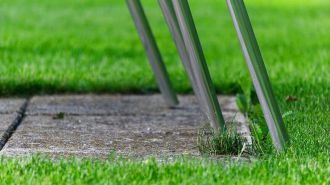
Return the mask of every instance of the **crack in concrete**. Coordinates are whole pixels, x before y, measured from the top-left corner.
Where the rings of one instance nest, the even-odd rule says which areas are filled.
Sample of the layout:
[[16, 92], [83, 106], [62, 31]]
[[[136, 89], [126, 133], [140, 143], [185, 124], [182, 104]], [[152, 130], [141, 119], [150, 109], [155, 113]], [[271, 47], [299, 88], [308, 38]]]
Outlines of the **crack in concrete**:
[[7, 142], [15, 131], [16, 131], [17, 127], [21, 124], [25, 116], [25, 113], [30, 102], [30, 98], [29, 98], [25, 100], [25, 101], [17, 112], [16, 114], [17, 114], [15, 118], [2, 135], [0, 139], [0, 152], [6, 144]]

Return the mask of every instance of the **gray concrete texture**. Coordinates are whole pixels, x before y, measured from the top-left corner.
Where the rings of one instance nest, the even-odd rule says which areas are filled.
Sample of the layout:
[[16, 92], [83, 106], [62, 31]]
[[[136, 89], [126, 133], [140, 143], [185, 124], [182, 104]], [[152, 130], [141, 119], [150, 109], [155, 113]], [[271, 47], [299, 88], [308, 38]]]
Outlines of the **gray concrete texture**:
[[[38, 96], [32, 98], [26, 110], [24, 119], [10, 138], [0, 153], [4, 155], [28, 155], [38, 153], [48, 154], [54, 156], [63, 156], [71, 155], [93, 157], [106, 157], [112, 152], [132, 156], [167, 156], [187, 154], [197, 156], [199, 155], [196, 143], [198, 129], [207, 124], [207, 120], [202, 114], [194, 96], [179, 96], [180, 105], [171, 109], [167, 108], [160, 95], [89, 95], [66, 95], [62, 96]], [[248, 138], [249, 132], [246, 120], [242, 114], [238, 112], [234, 97], [223, 96], [219, 97], [226, 120], [236, 125], [239, 132]], [[10, 125], [11, 121], [24, 100], [0, 100], [1, 134]]]
[[4, 146], [7, 140], [10, 136], [12, 134], [11, 131], [11, 127], [17, 125], [17, 118], [19, 118], [19, 112], [21, 108], [25, 101], [24, 99], [16, 99], [10, 98], [12, 99], [0, 99], [0, 145], [0, 149]]

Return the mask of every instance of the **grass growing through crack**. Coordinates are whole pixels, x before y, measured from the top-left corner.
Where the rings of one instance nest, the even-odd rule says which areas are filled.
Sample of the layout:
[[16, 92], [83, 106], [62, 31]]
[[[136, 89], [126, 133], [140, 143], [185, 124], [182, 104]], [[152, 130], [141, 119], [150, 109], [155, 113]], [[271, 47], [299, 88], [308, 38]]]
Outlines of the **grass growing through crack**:
[[246, 143], [244, 139], [233, 129], [227, 129], [226, 132], [215, 133], [213, 129], [209, 126], [205, 126], [198, 131], [197, 145], [199, 150], [202, 155], [238, 155], [243, 152]]

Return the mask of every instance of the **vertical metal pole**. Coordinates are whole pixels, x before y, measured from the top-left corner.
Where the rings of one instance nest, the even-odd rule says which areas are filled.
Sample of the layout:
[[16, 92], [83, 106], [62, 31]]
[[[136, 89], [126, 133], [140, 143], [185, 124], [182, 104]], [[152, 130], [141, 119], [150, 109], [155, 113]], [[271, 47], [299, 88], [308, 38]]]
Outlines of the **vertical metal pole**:
[[175, 44], [179, 53], [181, 60], [187, 73], [192, 86], [194, 92], [198, 99], [199, 103], [203, 106], [201, 101], [200, 100], [198, 92], [198, 88], [196, 84], [196, 80], [193, 74], [192, 68], [190, 63], [188, 54], [186, 50], [179, 25], [175, 12], [172, 1], [170, 0], [158, 0], [163, 14], [164, 16]]
[[272, 140], [277, 150], [284, 150], [285, 144], [289, 141], [287, 132], [283, 122], [281, 114], [275, 98], [273, 92], [267, 72], [263, 60], [252, 26], [245, 6], [243, 0], [227, 0], [228, 7], [230, 11], [241, 45], [248, 67], [250, 71], [257, 94], [262, 107], [269, 130], [271, 134]]
[[167, 104], [171, 107], [178, 105], [178, 100], [170, 81], [169, 76], [167, 72], [160, 53], [153, 35], [142, 6], [140, 0], [127, 0], [127, 4], [129, 8], [131, 14], [138, 31], [140, 37], [143, 44], [153, 70], [161, 92]]
[[187, 51], [191, 64], [192, 70], [196, 78], [196, 83], [199, 90], [200, 98], [206, 105], [204, 110], [211, 123], [211, 125], [216, 132], [225, 131], [225, 122], [221, 110], [211, 78], [208, 69], [203, 52], [198, 36], [187, 0], [173, 0], [174, 9], [178, 19], [179, 24]]

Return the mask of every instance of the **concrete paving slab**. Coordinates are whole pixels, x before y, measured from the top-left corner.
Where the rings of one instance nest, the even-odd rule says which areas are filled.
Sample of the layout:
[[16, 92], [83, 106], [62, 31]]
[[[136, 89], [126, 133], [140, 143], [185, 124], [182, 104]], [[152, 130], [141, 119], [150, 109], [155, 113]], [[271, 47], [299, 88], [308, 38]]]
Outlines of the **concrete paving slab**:
[[19, 115], [20, 114], [19, 111], [22, 106], [26, 100], [24, 99], [0, 99], [0, 149], [1, 149], [7, 140], [10, 135], [12, 131], [11, 126], [14, 124], [16, 119]]
[[[10, 139], [1, 153], [7, 155], [18, 155], [36, 153], [43, 153], [53, 155], [71, 155], [101, 157], [106, 157], [112, 150], [119, 154], [138, 156], [148, 156], [150, 155], [163, 156], [188, 154], [193, 155], [198, 155], [198, 151], [196, 147], [197, 130], [207, 123], [201, 113], [194, 97], [190, 96], [179, 96], [181, 104], [177, 109], [167, 109], [162, 102], [161, 96], [157, 95], [149, 96], [138, 96], [134, 95], [128, 96], [90, 96], [67, 96], [37, 97], [33, 98], [27, 112], [27, 116]], [[220, 97], [222, 105], [224, 112], [225, 119], [231, 121], [238, 122], [240, 132], [249, 135], [248, 127], [246, 128], [245, 119], [237, 110], [235, 106], [233, 97]], [[61, 116], [55, 116], [61, 112], [65, 114]]]
[[[148, 96], [142, 95], [110, 95], [112, 96], [106, 95], [99, 96], [93, 95], [78, 95], [72, 96], [69, 95], [65, 96], [39, 96], [32, 98], [31, 102], [26, 114], [29, 115], [35, 115], [52, 114], [62, 112], [67, 114], [80, 115], [151, 115], [155, 114], [160, 115], [172, 115], [195, 114], [201, 113], [200, 112], [195, 96], [180, 96], [180, 105], [173, 109], [169, 109], [163, 101], [162, 97], [159, 95], [152, 95]], [[227, 96], [220, 96], [219, 100], [224, 111], [235, 111], [237, 110], [234, 98]]]
[[2, 136], [4, 131], [9, 127], [12, 122], [13, 122], [17, 115], [17, 113], [26, 100], [24, 99], [0, 99], [0, 136]]
[[16, 112], [11, 113], [13, 114], [0, 114], [0, 137], [3, 136], [4, 133], [9, 127], [15, 119], [17, 115]]
[[22, 98], [23, 99], [17, 98], [8, 98], [10, 99], [4, 98], [0, 98], [0, 114], [12, 114], [17, 112], [26, 100]]

